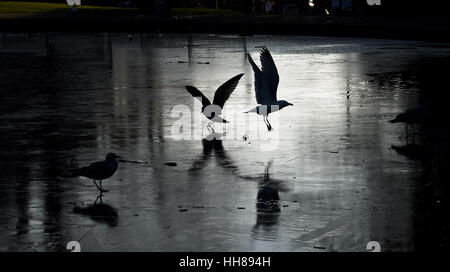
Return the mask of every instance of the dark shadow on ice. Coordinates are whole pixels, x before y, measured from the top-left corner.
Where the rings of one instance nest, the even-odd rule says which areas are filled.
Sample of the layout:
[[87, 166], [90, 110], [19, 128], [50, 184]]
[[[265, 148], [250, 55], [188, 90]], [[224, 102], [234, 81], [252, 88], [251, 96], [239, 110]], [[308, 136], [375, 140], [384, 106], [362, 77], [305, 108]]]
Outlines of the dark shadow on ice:
[[278, 182], [274, 182], [270, 180], [270, 176], [269, 169], [273, 162], [269, 162], [265, 169], [263, 181], [259, 183], [259, 188], [257, 196], [257, 200], [256, 205], [258, 213], [260, 212], [267, 213], [280, 212], [280, 199], [279, 195]]
[[232, 160], [228, 157], [227, 153], [224, 148], [222, 143], [222, 139], [225, 135], [225, 133], [215, 133], [213, 132], [203, 139], [202, 138], [203, 152], [196, 161], [195, 160], [192, 166], [189, 170], [193, 173], [204, 168], [205, 164], [211, 157], [214, 151], [214, 156], [219, 165], [223, 168], [234, 171], [238, 168], [234, 165]]
[[270, 179], [270, 167], [273, 165], [271, 160], [267, 165], [264, 171], [264, 176], [263, 180], [259, 184], [258, 193], [256, 197], [256, 209], [258, 213], [256, 220], [256, 226], [260, 224], [265, 225], [270, 225], [278, 223], [278, 213], [281, 211], [280, 206], [279, 185], [279, 181], [274, 181]]
[[272, 227], [278, 224], [281, 210], [280, 205], [281, 203], [279, 195], [279, 188], [280, 182], [276, 180], [272, 180], [270, 177], [270, 168], [272, 164], [272, 161], [270, 161], [265, 168], [263, 179], [259, 181], [258, 191], [256, 199], [256, 207], [257, 209], [256, 222], [252, 230], [253, 236], [259, 239], [267, 240], [276, 237], [274, 234], [275, 229]]
[[430, 249], [443, 250], [450, 248], [450, 234], [447, 229], [450, 224], [449, 212], [450, 208], [450, 177], [450, 125], [447, 112], [450, 105], [447, 88], [443, 87], [448, 85], [448, 65], [450, 57], [433, 57], [421, 59], [410, 66], [417, 69], [417, 81], [421, 89], [419, 103], [427, 106], [431, 114], [427, 121], [422, 128], [423, 139], [421, 143], [423, 152], [418, 146], [409, 147], [398, 152], [409, 157], [422, 156], [421, 163], [421, 175], [415, 184], [417, 188], [414, 197], [413, 207], [414, 211], [413, 224], [414, 233], [413, 242], [417, 251]]
[[97, 198], [92, 205], [82, 206], [76, 206], [72, 209], [74, 213], [79, 214], [90, 217], [93, 221], [107, 224], [110, 226], [116, 226], [118, 219], [118, 213], [116, 209], [112, 206], [108, 204], [104, 204], [102, 200], [103, 195], [101, 193]]
[[419, 126], [419, 133], [422, 129], [422, 126], [426, 126], [432, 123], [434, 119], [433, 114], [432, 107], [429, 105], [421, 105], [420, 107], [414, 108], [409, 109], [399, 114], [393, 119], [387, 122], [394, 124], [399, 123], [404, 124], [405, 132], [405, 138], [407, 145], [411, 144], [415, 144], [416, 135], [418, 134], [415, 127]]
[[416, 144], [408, 144], [406, 145], [401, 145], [403, 146], [397, 145], [391, 145], [391, 148], [397, 152], [397, 153], [406, 157], [413, 160], [422, 160], [426, 158], [426, 150], [423, 146]]
[[281, 211], [280, 207], [280, 203], [279, 192], [277, 188], [268, 186], [262, 186], [259, 190], [257, 196], [257, 203], [256, 201], [257, 213], [256, 223], [254, 229], [260, 226], [269, 226], [277, 224], [279, 220], [279, 215]]
[[277, 191], [285, 192], [289, 190], [285, 185], [285, 183], [283, 180], [272, 178], [270, 176], [270, 168], [272, 165], [272, 161], [270, 161], [265, 168], [265, 169], [264, 173], [256, 176], [249, 176], [237, 175], [241, 178], [247, 180], [255, 181], [259, 183], [259, 189], [263, 188], [264, 187], [272, 187], [277, 189]]

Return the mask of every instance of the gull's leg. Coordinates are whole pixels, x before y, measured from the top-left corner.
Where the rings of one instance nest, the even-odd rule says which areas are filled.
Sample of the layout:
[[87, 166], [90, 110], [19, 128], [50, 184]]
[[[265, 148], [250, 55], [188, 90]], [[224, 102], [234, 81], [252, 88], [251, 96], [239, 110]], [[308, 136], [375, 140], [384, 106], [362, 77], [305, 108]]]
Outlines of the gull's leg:
[[264, 121], [269, 132], [271, 129], [271, 127], [268, 121], [268, 120], [267, 116], [264, 116]]
[[211, 121], [209, 121], [206, 127], [207, 127], [208, 131], [209, 130], [212, 128], [210, 127]]
[[103, 194], [103, 192], [107, 192], [110, 190], [106, 190], [102, 189], [102, 180], [100, 180], [100, 190]]
[[212, 128], [212, 124], [215, 123], [211, 120], [208, 124], [207, 127], [212, 131], [210, 132], [214, 133], [214, 129]]
[[266, 117], [264, 114], [263, 117], [264, 122], [268, 129], [269, 129], [268, 123], [267, 122]]
[[266, 118], [268, 130], [271, 131], [272, 129], [272, 127], [268, 119], [268, 115]]
[[273, 129], [270, 123], [269, 122], [268, 120], [268, 130], [270, 131], [274, 130]]
[[96, 180], [93, 181], [95, 185], [100, 192], [102, 191], [101, 187], [98, 186], [96, 182]]
[[98, 196], [94, 202], [94, 205], [96, 205], [98, 200], [100, 199], [100, 204], [102, 204], [102, 198], [103, 194], [101, 192], [99, 196], [98, 194]]

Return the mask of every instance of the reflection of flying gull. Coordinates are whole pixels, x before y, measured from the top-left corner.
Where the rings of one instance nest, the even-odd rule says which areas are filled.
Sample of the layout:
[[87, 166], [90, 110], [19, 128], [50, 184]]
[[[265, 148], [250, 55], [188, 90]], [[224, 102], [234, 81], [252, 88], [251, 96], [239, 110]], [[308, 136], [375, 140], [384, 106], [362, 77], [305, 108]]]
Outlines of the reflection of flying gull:
[[[83, 176], [92, 179], [94, 183], [100, 192], [106, 192], [107, 190], [102, 190], [102, 180], [110, 177], [117, 171], [118, 165], [117, 158], [121, 157], [113, 153], [107, 153], [106, 160], [93, 163], [87, 167], [80, 168], [80, 176]], [[100, 180], [100, 186], [97, 185], [96, 180]]]
[[260, 58], [262, 69], [257, 66], [249, 54], [248, 54], [248, 59], [254, 71], [256, 100], [259, 105], [253, 109], [246, 112], [255, 112], [260, 115], [263, 115], [264, 121], [269, 131], [272, 129], [267, 116], [272, 112], [274, 112], [292, 104], [284, 100], [277, 100], [277, 89], [279, 81], [279, 77], [276, 66], [268, 49], [264, 46], [261, 51]]
[[210, 121], [207, 126], [213, 130], [211, 126], [214, 122], [223, 123], [227, 123], [229, 122], [219, 116], [222, 114], [222, 109], [225, 103], [235, 89], [240, 79], [244, 74], [239, 74], [229, 80], [223, 84], [216, 90], [212, 105], [208, 98], [203, 95], [203, 93], [193, 86], [185, 86], [186, 90], [194, 97], [200, 100], [202, 104], [202, 112]]
[[206, 162], [210, 159], [213, 152], [214, 152], [215, 158], [219, 165], [224, 168], [233, 171], [233, 172], [238, 170], [236, 166], [234, 165], [232, 160], [228, 156], [226, 151], [223, 146], [222, 141], [222, 137], [224, 137], [226, 133], [212, 133], [202, 140], [203, 150], [202, 154], [193, 164], [189, 171], [192, 171], [193, 174], [195, 171], [200, 170], [204, 167]]

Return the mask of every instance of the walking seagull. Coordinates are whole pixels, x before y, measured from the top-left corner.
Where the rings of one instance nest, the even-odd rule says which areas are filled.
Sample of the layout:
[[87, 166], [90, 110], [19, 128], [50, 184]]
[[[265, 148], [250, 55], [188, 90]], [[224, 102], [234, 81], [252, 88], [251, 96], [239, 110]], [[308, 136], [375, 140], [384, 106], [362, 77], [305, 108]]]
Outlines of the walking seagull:
[[406, 139], [408, 139], [408, 126], [412, 124], [413, 132], [413, 143], [415, 137], [414, 124], [422, 124], [426, 122], [426, 121], [430, 119], [430, 113], [427, 107], [423, 106], [417, 108], [409, 109], [404, 112], [399, 114], [393, 119], [388, 121], [390, 123], [405, 123], [405, 129]]
[[235, 89], [240, 79], [244, 74], [242, 73], [232, 78], [220, 86], [215, 92], [214, 99], [212, 104], [206, 96], [194, 86], [185, 86], [186, 90], [194, 97], [198, 99], [202, 104], [202, 112], [210, 121], [207, 126], [210, 129], [214, 132], [214, 131], [211, 125], [215, 122], [222, 123], [229, 123], [228, 121], [220, 117], [222, 113], [222, 109], [225, 103]]
[[[87, 167], [80, 168], [80, 176], [83, 176], [92, 179], [98, 190], [102, 193], [108, 191], [102, 189], [102, 180], [106, 179], [110, 177], [115, 173], [118, 168], [118, 163], [117, 158], [122, 158], [113, 153], [108, 153], [105, 160], [93, 163]], [[97, 180], [101, 182], [99, 187], [96, 182]]]
[[255, 112], [260, 115], [263, 115], [264, 121], [269, 131], [273, 129], [268, 119], [268, 115], [273, 112], [280, 110], [287, 106], [291, 106], [294, 105], [284, 100], [277, 100], [277, 90], [279, 81], [279, 77], [276, 66], [268, 49], [264, 46], [261, 51], [260, 56], [260, 61], [262, 66], [262, 70], [256, 65], [251, 56], [247, 52], [248, 59], [254, 71], [256, 101], [260, 105], [244, 113]]

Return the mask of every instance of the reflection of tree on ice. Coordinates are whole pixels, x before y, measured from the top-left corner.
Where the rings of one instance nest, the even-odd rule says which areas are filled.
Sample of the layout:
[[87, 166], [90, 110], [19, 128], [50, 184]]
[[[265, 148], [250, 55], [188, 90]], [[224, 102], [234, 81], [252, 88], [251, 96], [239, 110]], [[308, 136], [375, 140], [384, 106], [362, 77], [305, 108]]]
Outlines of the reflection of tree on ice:
[[265, 7], [266, 15], [270, 14], [272, 7], [272, 2], [270, 1], [266, 1], [265, 3]]

